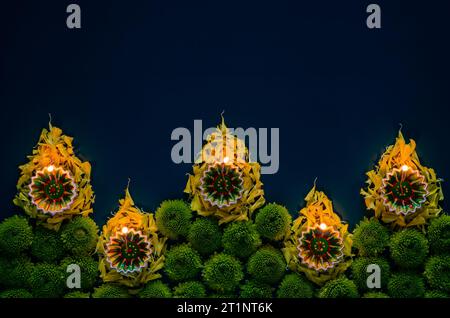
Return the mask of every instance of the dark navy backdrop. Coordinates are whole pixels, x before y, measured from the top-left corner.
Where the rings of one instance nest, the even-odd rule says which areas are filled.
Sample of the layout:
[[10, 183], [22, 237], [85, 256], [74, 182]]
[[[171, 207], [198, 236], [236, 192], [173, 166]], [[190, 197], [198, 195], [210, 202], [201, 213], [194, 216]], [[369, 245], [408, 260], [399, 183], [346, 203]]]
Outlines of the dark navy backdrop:
[[[75, 138], [78, 152], [93, 164], [93, 182], [96, 198], [94, 217], [101, 225], [115, 208], [130, 176], [132, 194], [141, 207], [154, 210], [163, 199], [182, 197], [189, 165], [174, 165], [170, 158], [170, 131], [181, 126], [192, 128], [194, 119], [203, 119], [205, 127], [218, 124], [220, 114], [225, 108], [227, 124], [232, 127], [279, 127], [281, 137], [279, 174], [263, 176], [267, 200], [284, 203], [294, 214], [303, 203], [303, 198], [318, 176], [318, 186], [330, 195], [339, 213], [353, 225], [365, 214], [359, 191], [365, 180], [364, 174], [376, 161], [385, 146], [393, 142], [401, 122], [406, 136], [416, 139], [423, 162], [435, 168], [442, 178], [450, 176], [449, 124], [449, 26], [450, 6], [443, 1], [375, 1], [382, 6], [382, 30], [368, 30], [365, 25], [367, 1], [270, 1], [241, 2], [217, 1], [73, 1], [18, 1], [1, 7], [1, 72], [0, 101], [2, 117], [0, 132], [1, 159], [0, 206], [1, 219], [16, 212], [12, 204], [18, 173], [17, 166], [25, 162], [43, 127], [47, 125], [49, 112], [53, 117], [53, 123]], [[72, 2], [80, 3], [82, 10], [82, 30], [67, 30], [65, 7]]]

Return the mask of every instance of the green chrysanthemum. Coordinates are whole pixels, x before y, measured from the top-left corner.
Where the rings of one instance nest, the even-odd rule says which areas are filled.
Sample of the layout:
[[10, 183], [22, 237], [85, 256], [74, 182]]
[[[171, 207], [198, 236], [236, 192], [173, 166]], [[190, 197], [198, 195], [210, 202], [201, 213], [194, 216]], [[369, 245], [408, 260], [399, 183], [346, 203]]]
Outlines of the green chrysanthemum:
[[40, 263], [35, 265], [32, 272], [30, 277], [30, 281], [31, 291], [34, 296], [38, 298], [56, 298], [62, 296], [65, 290], [65, 282], [66, 284], [64, 273], [59, 266], [51, 264], [44, 263]]
[[91, 290], [95, 285], [98, 279], [99, 275], [98, 265], [98, 261], [88, 256], [80, 256], [76, 257], [67, 257], [61, 262], [61, 266], [66, 278], [67, 279], [72, 272], [67, 273], [67, 269], [69, 265], [74, 264], [78, 265], [80, 267], [81, 289], [84, 291]]
[[198, 253], [193, 249], [186, 244], [176, 246], [172, 247], [166, 254], [166, 257], [164, 270], [167, 275], [171, 280], [178, 281], [183, 281], [192, 279], [196, 277], [200, 272], [202, 268], [202, 262], [200, 257]]
[[0, 298], [17, 298], [22, 299], [29, 298], [33, 298], [32, 294], [28, 291], [25, 289], [9, 289], [11, 290], [7, 290], [0, 292]]
[[190, 208], [187, 203], [181, 200], [167, 200], [162, 202], [160, 206], [157, 210], [155, 215], [156, 217], [156, 223], [159, 230], [166, 236], [172, 239], [176, 239], [180, 236], [184, 236], [188, 235], [189, 230], [191, 223], [192, 212]]
[[446, 253], [450, 253], [450, 215], [442, 215], [442, 216], [432, 220], [428, 229], [428, 238], [430, 246], [431, 251], [436, 254]]
[[354, 281], [357, 286], [359, 290], [364, 291], [369, 290], [367, 283], [367, 279], [371, 276], [373, 272], [368, 272], [367, 269], [369, 265], [374, 264], [379, 266], [380, 272], [381, 288], [385, 288], [388, 282], [390, 275], [390, 267], [388, 262], [384, 258], [378, 257], [361, 257], [355, 259], [351, 265], [351, 269]]
[[260, 283], [259, 282], [250, 280], [241, 286], [240, 297], [243, 298], [271, 298], [272, 296], [272, 287], [268, 285]]
[[82, 291], [73, 291], [64, 295], [64, 298], [81, 298], [85, 299], [86, 298], [90, 298], [90, 293], [80, 292]]
[[446, 256], [436, 256], [432, 257], [426, 262], [424, 275], [426, 278], [430, 286], [434, 289], [450, 293], [450, 256], [444, 255]]
[[98, 237], [98, 228], [95, 222], [91, 219], [87, 217], [76, 217], [62, 228], [61, 234], [61, 238], [66, 249], [71, 252], [75, 255], [87, 255], [93, 253], [95, 249], [97, 243]]
[[257, 231], [259, 232], [262, 237], [272, 240], [281, 240], [289, 233], [291, 220], [291, 216], [286, 208], [280, 205], [273, 203], [271, 203], [260, 209], [256, 216], [255, 222]]
[[261, 244], [261, 241], [259, 235], [254, 226], [251, 222], [247, 221], [237, 222], [232, 223], [225, 228], [222, 240], [224, 248], [225, 253], [233, 255], [237, 257], [244, 258], [249, 256], [254, 253]]
[[33, 241], [31, 247], [31, 254], [35, 257], [42, 262], [53, 263], [59, 261], [63, 256], [65, 252], [62, 241], [58, 233], [52, 230], [39, 226], [35, 231]]
[[189, 281], [187, 282], [181, 283], [177, 286], [174, 288], [174, 292], [173, 293], [175, 298], [202, 298], [206, 297], [206, 291], [204, 286], [201, 282], [195, 281]]
[[424, 298], [450, 298], [450, 296], [444, 292], [436, 290], [430, 290], [425, 292]]
[[388, 229], [381, 224], [377, 219], [373, 218], [371, 220], [365, 219], [358, 224], [355, 229], [353, 235], [353, 246], [358, 249], [360, 256], [375, 256], [383, 252], [389, 243], [389, 233]]
[[222, 234], [219, 226], [217, 221], [202, 217], [198, 219], [191, 225], [188, 236], [188, 240], [194, 249], [195, 249], [202, 255], [206, 255], [211, 254], [216, 251], [221, 247], [222, 241]]
[[423, 234], [414, 229], [408, 229], [396, 233], [391, 237], [390, 246], [390, 252], [392, 258], [396, 264], [403, 268], [410, 269], [416, 268], [422, 265], [428, 253], [428, 242]]
[[138, 293], [138, 297], [141, 298], [171, 298], [172, 296], [171, 290], [170, 290], [169, 286], [164, 283], [160, 280], [155, 280], [157, 281], [152, 281], [146, 284], [144, 288]]
[[413, 273], [403, 272], [393, 274], [388, 283], [387, 289], [389, 297], [396, 298], [419, 298], [423, 296], [425, 291], [425, 286], [423, 280], [419, 275]]
[[104, 284], [94, 289], [92, 296], [94, 298], [129, 298], [130, 296], [128, 293], [127, 289], [120, 285], [114, 284]]
[[26, 218], [15, 215], [11, 217], [6, 219], [0, 223], [0, 251], [5, 254], [13, 255], [17, 255], [26, 250], [30, 247], [32, 243], [33, 237], [32, 229], [28, 222]]
[[202, 275], [204, 280], [208, 286], [210, 288], [215, 291], [224, 292], [230, 292], [234, 290], [242, 279], [244, 275], [242, 270], [242, 266], [238, 259], [232, 256], [225, 254], [221, 253], [214, 256], [207, 261], [204, 268]]
[[357, 288], [354, 282], [350, 280], [344, 276], [339, 277], [339, 278], [329, 281], [320, 289], [318, 294], [319, 298], [355, 298], [359, 297]]
[[275, 284], [281, 280], [285, 272], [286, 267], [286, 263], [282, 254], [277, 250], [271, 247], [264, 247], [260, 249], [250, 257], [247, 266], [248, 273], [256, 280], [262, 283], [271, 285]]
[[367, 292], [361, 297], [364, 298], [391, 298], [388, 295], [382, 292]]
[[17, 256], [13, 258], [0, 258], [0, 286], [11, 287], [23, 288], [29, 286], [29, 278], [33, 270], [33, 265], [27, 257], [23, 256]]
[[285, 276], [280, 285], [277, 292], [277, 298], [312, 298], [314, 294], [314, 290], [313, 287], [309, 281], [299, 274], [295, 273], [292, 273]]

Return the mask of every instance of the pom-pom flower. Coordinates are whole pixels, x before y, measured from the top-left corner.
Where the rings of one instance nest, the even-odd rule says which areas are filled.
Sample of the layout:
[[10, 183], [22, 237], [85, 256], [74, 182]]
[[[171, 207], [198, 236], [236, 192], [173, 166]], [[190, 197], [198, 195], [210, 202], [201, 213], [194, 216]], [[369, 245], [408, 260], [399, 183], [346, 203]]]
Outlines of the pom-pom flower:
[[172, 294], [170, 289], [169, 286], [164, 283], [160, 280], [155, 280], [157, 281], [152, 281], [146, 284], [143, 289], [139, 291], [138, 296], [140, 298], [168, 298], [172, 297]]
[[198, 253], [186, 244], [175, 246], [168, 250], [166, 254], [166, 258], [164, 270], [169, 278], [170, 279], [176, 281], [183, 281], [195, 278], [200, 271], [201, 271], [202, 263], [201, 259]]
[[176, 239], [180, 236], [187, 236], [191, 224], [192, 212], [190, 208], [187, 203], [182, 200], [166, 200], [161, 203], [155, 214], [156, 224], [161, 233], [171, 239]]
[[414, 273], [404, 272], [398, 272], [400, 273], [393, 274], [388, 283], [387, 288], [389, 296], [393, 298], [419, 298], [423, 296], [425, 291], [425, 285], [422, 277]]
[[338, 215], [334, 212], [332, 203], [324, 193], [316, 190], [315, 185], [305, 198], [306, 203], [306, 207], [299, 212], [300, 215], [293, 223], [290, 236], [284, 243], [283, 253], [290, 269], [296, 272], [304, 272], [307, 278], [317, 284], [322, 285], [327, 281], [335, 278], [344, 272], [351, 264], [351, 255], [352, 239], [351, 235], [348, 231], [348, 225], [342, 223]]
[[437, 178], [436, 174], [433, 169], [422, 166], [416, 151], [416, 145], [413, 139], [408, 145], [400, 131], [395, 144], [388, 147], [382, 156], [374, 170], [367, 172], [368, 179], [366, 189], [361, 189], [361, 194], [364, 196], [367, 209], [374, 211], [375, 217], [395, 227], [405, 227], [418, 226], [423, 227], [426, 223], [428, 219], [436, 217], [442, 210], [439, 205], [439, 201], [443, 199], [442, 189], [440, 184], [441, 180]]
[[90, 182], [91, 166], [89, 162], [84, 162], [75, 156], [72, 143], [73, 138], [62, 134], [62, 130], [51, 125], [48, 130], [43, 129], [37, 145], [29, 159], [28, 163], [20, 166], [21, 174], [17, 184], [18, 192], [13, 203], [20, 207], [30, 216], [46, 227], [58, 230], [64, 220], [71, 219], [76, 216], [87, 216], [93, 212], [92, 206], [94, 195]]
[[129, 298], [130, 296], [128, 293], [127, 289], [120, 285], [116, 284], [104, 284], [94, 289], [92, 296], [94, 298]]
[[97, 243], [98, 237], [98, 228], [96, 224], [93, 220], [88, 217], [76, 217], [71, 221], [63, 226], [61, 230], [61, 239], [65, 248], [69, 251], [76, 255], [87, 255], [93, 253], [95, 249]]
[[35, 229], [34, 238], [31, 247], [31, 254], [39, 260], [39, 261], [51, 263], [59, 260], [64, 256], [65, 251], [62, 240], [60, 238], [59, 233], [40, 226]]
[[426, 262], [424, 275], [426, 278], [430, 286], [434, 289], [446, 292], [446, 293], [450, 293], [450, 258], [449, 254], [444, 256], [433, 256]]
[[358, 251], [361, 256], [375, 256], [382, 253], [386, 248], [389, 244], [389, 230], [384, 226], [375, 218], [368, 219], [364, 218], [365, 219], [358, 224], [353, 232], [353, 245]]
[[222, 123], [217, 130], [207, 137], [207, 142], [203, 147], [199, 157], [193, 167], [193, 175], [190, 175], [185, 190], [192, 198], [191, 208], [203, 216], [214, 216], [218, 218], [220, 224], [235, 221], [248, 220], [254, 211], [265, 203], [260, 176], [260, 165], [256, 162], [250, 162], [248, 150], [243, 140], [232, 134], [222, 119]]
[[429, 227], [427, 232], [431, 251], [437, 254], [448, 253], [450, 250], [450, 215], [444, 215], [432, 220]]
[[222, 292], [230, 292], [234, 290], [242, 279], [244, 275], [242, 269], [242, 265], [237, 259], [232, 256], [225, 254], [218, 254], [211, 257], [206, 263], [203, 270], [202, 275], [204, 280], [211, 290]]
[[179, 285], [174, 288], [174, 290], [173, 294], [175, 298], [205, 298], [206, 296], [206, 291], [204, 286], [201, 282], [195, 281], [190, 281], [188, 282], [180, 283]]
[[355, 298], [359, 297], [357, 288], [354, 282], [350, 280], [344, 276], [342, 276], [335, 279], [329, 281], [319, 290], [318, 294], [319, 298]]
[[217, 221], [202, 217], [198, 219], [194, 222], [190, 228], [188, 236], [188, 240], [194, 249], [198, 251], [201, 255], [207, 255], [212, 253], [220, 248], [222, 243], [222, 233]]
[[101, 235], [97, 245], [97, 251], [100, 257], [99, 265], [100, 275], [105, 283], [112, 282], [122, 284], [129, 287], [138, 287], [162, 276], [158, 272], [164, 265], [164, 254], [166, 238], [160, 236], [153, 214], [145, 213], [136, 207], [127, 188], [124, 199], [119, 200], [120, 207], [113, 217], [109, 219], [103, 227]]
[[277, 292], [277, 298], [312, 298], [314, 294], [314, 290], [312, 284], [305, 278], [299, 274], [295, 273], [290, 274], [286, 275], [280, 284], [279, 288]]
[[266, 284], [263, 284], [256, 281], [250, 280], [241, 286], [240, 297], [241, 298], [251, 298], [255, 299], [256, 298], [260, 299], [265, 298], [271, 298], [272, 296], [272, 287]]
[[270, 203], [265, 206], [258, 211], [256, 215], [255, 221], [256, 227], [261, 236], [268, 239], [277, 241], [283, 239], [290, 234], [291, 220], [291, 216], [288, 211], [285, 207], [274, 203]]
[[391, 237], [390, 246], [390, 251], [391, 257], [396, 264], [403, 268], [408, 269], [414, 269], [422, 265], [428, 253], [428, 242], [424, 235], [414, 229], [406, 229], [396, 233]]
[[12, 255], [17, 255], [26, 250], [31, 246], [33, 238], [32, 228], [28, 223], [27, 219], [16, 215], [6, 219], [0, 223], [0, 251], [5, 254]]
[[261, 283], [266, 284], [272, 285], [280, 281], [284, 275], [286, 270], [286, 264], [282, 254], [277, 250], [270, 246], [265, 246], [253, 254], [249, 259], [247, 265], [247, 269], [249, 274], [257, 281]]
[[254, 226], [254, 224], [249, 221], [242, 222], [235, 222], [229, 225], [225, 228], [222, 241], [223, 241], [224, 251], [229, 254], [242, 258], [247, 257], [254, 253], [261, 243], [259, 235]]
[[36, 206], [38, 210], [51, 215], [62, 212], [70, 208], [77, 194], [75, 182], [69, 172], [60, 167], [56, 168], [52, 165], [36, 172], [35, 176], [31, 177], [31, 182], [29, 186], [30, 190], [29, 195], [32, 199], [32, 203]]

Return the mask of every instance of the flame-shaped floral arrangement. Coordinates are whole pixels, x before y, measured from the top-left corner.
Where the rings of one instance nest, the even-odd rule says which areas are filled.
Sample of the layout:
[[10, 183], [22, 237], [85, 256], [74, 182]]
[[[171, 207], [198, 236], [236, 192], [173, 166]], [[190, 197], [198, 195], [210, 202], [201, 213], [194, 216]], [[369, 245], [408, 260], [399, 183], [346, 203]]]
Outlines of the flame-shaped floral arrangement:
[[304, 272], [309, 279], [318, 285], [322, 285], [329, 280], [335, 278], [346, 270], [351, 264], [351, 250], [352, 242], [351, 235], [348, 231], [348, 225], [342, 223], [339, 217], [333, 210], [332, 203], [324, 193], [316, 190], [315, 185], [305, 198], [306, 203], [306, 207], [300, 210], [299, 216], [293, 223], [289, 239], [285, 241], [285, 246], [282, 250], [290, 269], [297, 272]]
[[428, 219], [436, 217], [442, 210], [439, 205], [439, 201], [443, 199], [442, 188], [434, 170], [421, 165], [419, 158], [416, 152], [416, 143], [412, 139], [408, 144], [400, 131], [395, 144], [388, 147], [382, 156], [374, 170], [367, 172], [368, 179], [366, 189], [361, 189], [361, 194], [364, 196], [367, 209], [375, 211], [375, 216], [384, 222], [390, 224], [394, 227], [406, 227], [417, 226], [422, 227], [426, 224]]
[[162, 276], [157, 272], [164, 266], [164, 258], [163, 253], [165, 248], [166, 238], [159, 234], [153, 214], [147, 213], [142, 211], [136, 207], [127, 188], [126, 194], [124, 199], [119, 200], [120, 207], [113, 217], [108, 220], [107, 224], [103, 226], [102, 232], [97, 246], [97, 250], [100, 260], [99, 265], [100, 275], [104, 282], [114, 282], [122, 284], [129, 287], [139, 287], [151, 280], [157, 279]]
[[233, 221], [248, 220], [254, 211], [263, 205], [265, 201], [260, 176], [260, 165], [256, 162], [250, 162], [248, 150], [243, 141], [231, 133], [225, 124], [222, 117], [222, 122], [218, 127], [216, 131], [209, 135], [193, 168], [193, 175], [190, 174], [185, 190], [192, 198], [191, 205], [192, 210], [197, 211], [199, 215], [206, 216], [213, 215], [219, 219], [219, 223], [225, 223]]
[[62, 130], [49, 124], [49, 129], [43, 129], [37, 145], [29, 157], [29, 162], [19, 167], [21, 174], [17, 184], [18, 191], [13, 203], [20, 207], [30, 216], [37, 219], [38, 223], [48, 228], [58, 230], [63, 221], [80, 215], [85, 217], [92, 213], [92, 204], [94, 200], [94, 194], [90, 183], [91, 167], [90, 163], [81, 161], [74, 153], [72, 144], [73, 138], [62, 134]]

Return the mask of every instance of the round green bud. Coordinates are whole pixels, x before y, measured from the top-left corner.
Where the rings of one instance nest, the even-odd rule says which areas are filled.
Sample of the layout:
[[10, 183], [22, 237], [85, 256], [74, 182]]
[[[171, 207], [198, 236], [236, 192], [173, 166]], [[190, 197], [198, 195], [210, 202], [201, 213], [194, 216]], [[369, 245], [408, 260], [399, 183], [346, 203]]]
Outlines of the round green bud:
[[222, 241], [222, 234], [219, 226], [217, 221], [207, 218], [201, 217], [194, 222], [191, 226], [188, 235], [188, 240], [194, 249], [198, 251], [202, 255], [207, 255], [211, 254], [216, 251], [221, 247]]
[[390, 266], [388, 262], [384, 258], [378, 257], [360, 257], [353, 260], [351, 267], [352, 277], [359, 290], [364, 291], [371, 290], [368, 286], [368, 278], [373, 276], [374, 271], [369, 269], [370, 270], [368, 273], [368, 267], [373, 264], [379, 266], [380, 270], [380, 278], [381, 288], [386, 288], [390, 275]]
[[7, 290], [0, 292], [0, 298], [18, 298], [22, 299], [29, 298], [33, 298], [32, 294], [28, 291], [25, 289], [9, 289], [11, 290]]
[[30, 279], [31, 293], [37, 298], [57, 298], [63, 295], [66, 286], [66, 282], [64, 273], [59, 266], [51, 264], [44, 263], [40, 263], [35, 265], [31, 274]]
[[368, 292], [364, 294], [362, 298], [391, 298], [388, 295], [382, 292]]
[[165, 273], [167, 274], [168, 278], [174, 281], [183, 281], [192, 279], [196, 277], [200, 272], [202, 268], [202, 263], [201, 259], [199, 255], [196, 251], [186, 244], [182, 244], [173, 247], [167, 251], [166, 256], [164, 268]]
[[428, 259], [425, 266], [425, 270], [424, 274], [430, 286], [434, 289], [450, 293], [450, 256], [446, 255], [444, 256], [435, 256]]
[[450, 296], [444, 292], [436, 290], [430, 290], [425, 292], [424, 298], [450, 298]]
[[391, 257], [397, 265], [403, 268], [407, 269], [411, 269], [416, 268], [422, 265], [428, 253], [428, 242], [425, 236], [421, 233], [414, 229], [408, 229], [395, 233], [391, 238], [390, 245], [390, 249]]
[[5, 257], [0, 258], [0, 285], [13, 288], [13, 287], [20, 288], [29, 287], [29, 278], [33, 270], [33, 265], [27, 257], [23, 256], [17, 256], [11, 258]]
[[256, 230], [254, 225], [250, 222], [234, 222], [229, 225], [225, 228], [222, 240], [225, 253], [241, 258], [245, 258], [249, 256], [254, 253], [261, 244], [260, 236]]
[[271, 247], [263, 247], [253, 254], [249, 259], [247, 265], [247, 269], [249, 274], [257, 281], [267, 284], [271, 285], [275, 284], [280, 281], [285, 273], [286, 267], [286, 263], [284, 258], [282, 254], [277, 250]]
[[164, 283], [160, 280], [155, 280], [157, 281], [152, 281], [146, 284], [144, 288], [138, 293], [138, 297], [141, 298], [171, 298], [172, 294], [170, 288]]
[[312, 298], [314, 295], [314, 291], [313, 287], [309, 281], [302, 276], [296, 273], [292, 273], [285, 276], [282, 281], [277, 291], [277, 298]]
[[58, 233], [52, 230], [39, 226], [35, 231], [33, 241], [31, 247], [31, 254], [38, 260], [42, 262], [53, 263], [59, 261], [63, 256], [65, 252], [62, 242]]
[[389, 297], [396, 298], [419, 298], [423, 296], [425, 291], [425, 286], [422, 278], [418, 275], [414, 273], [402, 272], [398, 272], [400, 273], [393, 274], [388, 283], [387, 289]]
[[0, 250], [2, 254], [17, 255], [26, 250], [30, 247], [32, 243], [33, 237], [32, 229], [28, 222], [26, 218], [15, 215], [6, 219], [0, 223]]
[[114, 284], [104, 284], [94, 289], [92, 296], [94, 298], [130, 298], [130, 296], [126, 288], [120, 285]]
[[206, 296], [206, 291], [204, 286], [201, 282], [195, 281], [190, 281], [188, 282], [180, 283], [179, 285], [174, 288], [174, 293], [173, 293], [175, 298], [205, 298]]
[[90, 298], [90, 294], [85, 292], [77, 291], [73, 291], [64, 295], [64, 298]]
[[61, 238], [66, 249], [75, 255], [88, 255], [94, 252], [97, 244], [98, 236], [98, 228], [95, 222], [91, 219], [87, 217], [77, 217], [67, 223], [63, 227], [61, 233]]
[[431, 251], [436, 254], [449, 253], [450, 251], [450, 215], [443, 215], [435, 219], [432, 219], [429, 227], [428, 228], [428, 238], [430, 246]]
[[67, 271], [70, 265], [74, 264], [80, 266], [80, 275], [81, 289], [85, 291], [90, 290], [94, 287], [99, 277], [99, 268], [98, 270], [99, 265], [98, 261], [88, 256], [75, 256], [73, 257], [68, 257], [64, 259], [61, 263], [62, 270], [65, 274], [66, 280], [71, 274], [72, 276], [72, 271]]
[[202, 275], [204, 280], [209, 288], [215, 291], [224, 292], [230, 292], [234, 290], [242, 279], [244, 275], [242, 270], [242, 266], [238, 259], [230, 255], [225, 254], [221, 253], [213, 256], [207, 261], [204, 267]]
[[268, 204], [258, 211], [255, 220], [256, 228], [260, 235], [265, 238], [272, 240], [278, 241], [283, 239], [290, 229], [291, 223], [291, 216], [288, 211], [285, 207], [274, 203], [270, 203], [272, 204]]
[[260, 283], [259, 282], [250, 280], [241, 286], [240, 297], [243, 298], [271, 298], [272, 296], [272, 287], [268, 285]]
[[318, 294], [319, 298], [358, 298], [358, 291], [355, 283], [344, 276], [341, 276], [337, 278], [329, 281], [320, 289]]
[[159, 230], [166, 236], [171, 239], [176, 239], [180, 236], [187, 236], [188, 234], [191, 223], [192, 212], [190, 208], [187, 203], [182, 200], [167, 200], [162, 202], [160, 206], [157, 210], [155, 215], [156, 217], [156, 223]]
[[388, 229], [381, 224], [377, 219], [373, 218], [369, 220], [366, 219], [360, 222], [356, 227], [353, 234], [353, 245], [359, 252], [360, 256], [375, 256], [383, 252], [389, 243], [389, 233]]

